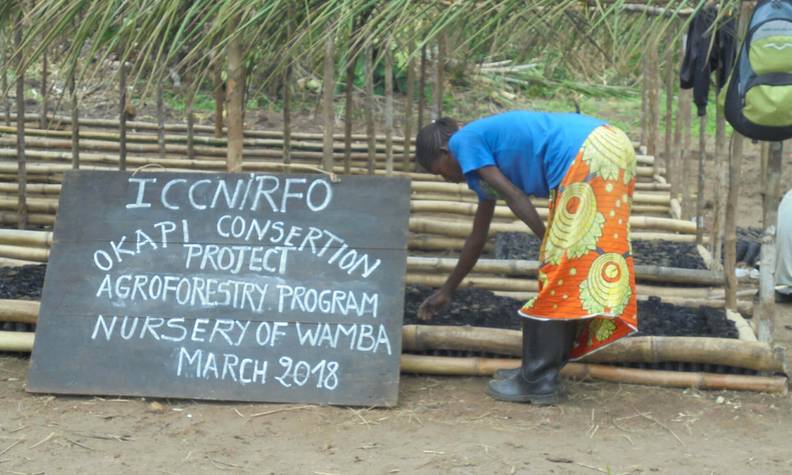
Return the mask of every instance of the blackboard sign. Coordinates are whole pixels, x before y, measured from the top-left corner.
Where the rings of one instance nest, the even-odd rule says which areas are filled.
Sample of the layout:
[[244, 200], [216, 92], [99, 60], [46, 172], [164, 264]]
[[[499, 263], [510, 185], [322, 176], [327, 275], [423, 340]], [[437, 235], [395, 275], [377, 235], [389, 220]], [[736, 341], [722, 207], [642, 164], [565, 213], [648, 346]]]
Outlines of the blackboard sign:
[[363, 405], [393, 405], [397, 402], [410, 191], [407, 178], [344, 177], [337, 183], [322, 175], [151, 173], [80, 171], [65, 174], [27, 385], [30, 392]]

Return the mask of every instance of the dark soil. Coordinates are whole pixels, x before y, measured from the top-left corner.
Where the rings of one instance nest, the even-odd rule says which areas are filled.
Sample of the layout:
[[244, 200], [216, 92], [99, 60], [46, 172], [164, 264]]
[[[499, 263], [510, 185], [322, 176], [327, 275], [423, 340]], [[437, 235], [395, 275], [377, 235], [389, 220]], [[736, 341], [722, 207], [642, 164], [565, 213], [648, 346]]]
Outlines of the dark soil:
[[[632, 242], [634, 259], [636, 264], [645, 265], [657, 265], [661, 266], [691, 269], [706, 269], [706, 265], [698, 252], [695, 244], [658, 241], [636, 240]], [[496, 236], [495, 245], [495, 258], [500, 259], [523, 259], [536, 260], [539, 256], [540, 240], [534, 236], [522, 233], [500, 233]]]
[[46, 268], [45, 264], [39, 265], [30, 265], [18, 267], [0, 268], [0, 299], [40, 299], [43, 285]]
[[[498, 296], [489, 291], [478, 289], [459, 289], [456, 293], [449, 310], [427, 322], [417, 320], [417, 311], [422, 301], [434, 291], [428, 287], [411, 285], [406, 288], [404, 324], [455, 325], [465, 325], [495, 328], [520, 329], [520, 319], [515, 312], [525, 303], [511, 298]], [[635, 336], [701, 336], [727, 338], [737, 338], [737, 332], [734, 323], [726, 318], [725, 313], [722, 309], [682, 307], [662, 302], [659, 298], [651, 298], [647, 301], [639, 301], [638, 311], [639, 323], [639, 331]]]
[[[46, 269], [46, 265], [31, 265], [19, 267], [4, 268], [0, 268], [0, 299], [40, 299]], [[36, 326], [28, 324], [13, 322], [0, 322], [0, 331], [33, 331]]]

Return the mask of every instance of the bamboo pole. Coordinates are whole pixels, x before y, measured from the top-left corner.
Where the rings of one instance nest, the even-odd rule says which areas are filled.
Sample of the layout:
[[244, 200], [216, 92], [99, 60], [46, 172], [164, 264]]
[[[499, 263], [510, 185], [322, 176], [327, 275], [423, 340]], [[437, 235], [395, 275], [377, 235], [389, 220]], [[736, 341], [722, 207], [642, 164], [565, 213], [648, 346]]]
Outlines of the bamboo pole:
[[[26, 229], [28, 215], [26, 195], [27, 175], [25, 141], [25, 126], [24, 73], [21, 67], [23, 60], [20, 54], [16, 85], [16, 97], [17, 115], [23, 119], [16, 122], [17, 151], [17, 178], [19, 185], [17, 220], [17, 224], [20, 229]], [[15, 49], [20, 51], [22, 42], [23, 14], [20, 12], [14, 28], [15, 42]]]
[[[355, 69], [357, 57], [350, 46], [350, 57], [347, 64], [346, 71], [345, 97], [344, 134], [344, 155], [343, 159], [344, 167], [344, 174], [347, 175], [350, 173], [352, 149], [352, 131], [353, 127], [354, 89]], [[350, 34], [350, 41], [352, 39]]]
[[696, 225], [697, 244], [703, 244], [704, 236], [704, 206], [705, 184], [705, 167], [707, 132], [706, 134], [707, 120], [706, 113], [699, 117], [699, 140], [698, 171], [697, 196], [695, 219]]
[[641, 58], [641, 104], [640, 127], [640, 137], [639, 141], [640, 145], [644, 145], [647, 143], [648, 135], [648, 101], [649, 87], [650, 67], [648, 61], [648, 55], [645, 53]]
[[[587, 363], [640, 363], [651, 364], [671, 362], [721, 365], [775, 373], [785, 373], [783, 351], [780, 347], [775, 349], [766, 343], [723, 338], [643, 336], [620, 339], [601, 350], [586, 356], [581, 361]], [[463, 326], [419, 325], [404, 325], [402, 331], [402, 352], [423, 352], [435, 350], [448, 350], [470, 352], [483, 352], [518, 357], [522, 355], [522, 332], [518, 330]]]
[[39, 127], [42, 129], [48, 129], [48, 123], [47, 118], [49, 114], [49, 87], [48, 83], [49, 73], [48, 57], [46, 48], [43, 49], [42, 56], [41, 85], [41, 91], [42, 97]]
[[[538, 285], [535, 279], [528, 279], [495, 277], [484, 275], [468, 275], [460, 284], [460, 288], [478, 288], [493, 291], [513, 292], [512, 298], [523, 300], [534, 296], [538, 290]], [[637, 285], [637, 294], [655, 296], [662, 298], [671, 297], [693, 299], [709, 299], [715, 296], [709, 288], [693, 287], [667, 287], [648, 285]], [[444, 284], [447, 276], [435, 273], [407, 272], [405, 279], [406, 284], [421, 285], [438, 288]]]
[[325, 170], [330, 170], [334, 169], [333, 144], [334, 120], [335, 119], [333, 98], [335, 82], [334, 71], [334, 37], [332, 24], [329, 24], [327, 28], [324, 50], [323, 87], [322, 94], [323, 116], [323, 156], [322, 165]]
[[[104, 129], [117, 129], [119, 125], [117, 120], [110, 119], [80, 118], [80, 125], [85, 128]], [[283, 138], [281, 130], [249, 129], [244, 131], [244, 136], [253, 139]], [[140, 121], [127, 121], [128, 127], [141, 131], [156, 131], [159, 126], [155, 123]], [[319, 141], [323, 140], [323, 133], [295, 132], [292, 137], [298, 140], [304, 140]], [[166, 132], [181, 133], [186, 132], [186, 125], [182, 123], [165, 123], [164, 128]], [[65, 126], [71, 124], [71, 118], [67, 116], [50, 116], [50, 122]], [[213, 126], [205, 125], [195, 125], [195, 131], [201, 133], [212, 134], [214, 130]], [[384, 150], [385, 137], [383, 133], [375, 136], [378, 149]], [[352, 140], [366, 142], [368, 138], [366, 134], [352, 134]], [[27, 114], [25, 118], [26, 122], [34, 123], [38, 121], [38, 114]], [[344, 134], [334, 134], [334, 139], [343, 143]], [[10, 118], [14, 124], [17, 119], [15, 114]], [[404, 137], [395, 137], [395, 141], [402, 141]], [[209, 140], [208, 136], [203, 140]]]
[[765, 221], [761, 253], [759, 297], [759, 302], [754, 311], [755, 320], [757, 324], [757, 336], [760, 341], [771, 342], [773, 338], [775, 316], [776, 312], [775, 299], [775, 284], [776, 254], [775, 229], [778, 218], [778, 206], [780, 195], [781, 168], [783, 159], [783, 142], [772, 142], [769, 148], [767, 171], [767, 185], [765, 189], [764, 211]]
[[404, 137], [402, 149], [403, 154], [402, 165], [402, 171], [406, 172], [410, 171], [411, 151], [411, 145], [413, 110], [413, 103], [415, 92], [415, 67], [414, 52], [415, 48], [414, 33], [414, 28], [412, 28], [409, 43], [409, 56], [406, 66], [407, 70], [406, 79], [406, 90], [404, 108]]
[[736, 310], [737, 299], [736, 260], [736, 242], [737, 210], [741, 169], [741, 163], [743, 155], [743, 138], [736, 130], [732, 136], [731, 152], [729, 158], [729, 176], [725, 220], [724, 243], [724, 267], [726, 298], [726, 307], [731, 310]]
[[714, 163], [715, 171], [716, 181], [713, 187], [713, 199], [714, 203], [713, 222], [710, 237], [712, 259], [714, 271], [722, 269], [723, 215], [724, 217], [724, 203], [721, 192], [722, 184], [727, 183], [727, 175], [725, 165], [727, 161], [723, 159], [725, 153], [725, 118], [723, 108], [718, 100], [716, 106], [715, 164]]
[[[228, 142], [226, 167], [228, 172], [242, 172], [242, 166], [244, 127], [244, 94], [245, 74], [241, 41], [239, 34], [233, 34], [229, 40], [227, 48], [228, 72], [226, 86], [226, 93], [228, 117]], [[237, 29], [240, 18], [236, 17], [230, 24], [229, 31], [233, 32]]]
[[[738, 339], [745, 341], [757, 342], [758, 340], [751, 327], [739, 312], [734, 312], [730, 310], [725, 310], [726, 318], [734, 323], [738, 335]], [[752, 311], [750, 315], [754, 315]]]
[[38, 262], [47, 262], [49, 250], [44, 248], [35, 248], [2, 244], [0, 247], [0, 256], [8, 258], [19, 259]]
[[127, 130], [126, 117], [127, 113], [126, 109], [127, 103], [127, 77], [126, 62], [122, 49], [119, 58], [119, 112], [119, 170], [126, 170], [126, 160], [127, 156], [126, 147], [127, 143], [126, 138]]
[[[445, 251], [452, 250], [459, 251], [464, 247], [465, 240], [463, 239], [429, 235], [410, 235], [408, 242], [408, 250], [431, 251]], [[493, 252], [494, 246], [490, 243], [486, 243], [483, 252], [489, 253]]]
[[[425, 42], [421, 48], [421, 54], [419, 70], [419, 76], [417, 114], [417, 131], [419, 131], [425, 126], [425, 120], [424, 116], [426, 97], [425, 93], [426, 83], [427, 55], [427, 47]], [[413, 170], [417, 171], [419, 166], [416, 160]]]
[[[468, 221], [451, 221], [434, 218], [416, 217], [412, 217], [409, 224], [411, 232], [425, 234], [437, 234], [450, 237], [468, 238], [472, 229], [472, 222]], [[695, 234], [673, 234], [665, 232], [632, 232], [632, 240], [664, 240], [670, 242], [676, 242], [695, 243]], [[491, 224], [490, 231], [490, 235], [507, 232], [515, 232], [531, 234], [531, 230], [524, 223], [520, 222], [508, 223], [497, 222]]]
[[160, 76], [157, 81], [156, 100], [157, 131], [157, 137], [158, 151], [160, 158], [165, 158], [166, 151], [165, 140], [165, 118], [164, 103], [163, 78]]
[[[681, 88], [677, 97], [677, 109], [674, 123], [673, 142], [673, 149], [674, 153], [671, 157], [672, 166], [669, 168], [668, 179], [671, 185], [671, 197], [678, 200], [681, 198], [682, 178], [681, 174], [682, 160], [682, 138], [683, 116], [682, 112], [687, 92]], [[684, 40], [682, 46], [684, 57]]]
[[[688, 221], [666, 218], [642, 216], [630, 216], [630, 222], [632, 229], [652, 229], [692, 234], [696, 233], [696, 225]], [[456, 214], [466, 216], [475, 216], [476, 203], [462, 203], [449, 201], [411, 200], [411, 210], [412, 214], [430, 212]], [[494, 217], [514, 220], [518, 219], [507, 206], [496, 206]], [[547, 208], [540, 208], [540, 217], [547, 218]], [[413, 191], [417, 188], [413, 186]]]
[[673, 103], [675, 88], [675, 83], [674, 44], [674, 35], [673, 31], [668, 34], [668, 41], [665, 47], [665, 67], [666, 65], [665, 88], [666, 107], [665, 116], [664, 139], [664, 164], [667, 171], [667, 175], [669, 179], [674, 175], [676, 171], [672, 172], [672, 166], [673, 147], [672, 143], [673, 123]]
[[[144, 151], [150, 153], [158, 152], [158, 148], [154, 144], [154, 138], [135, 134], [127, 134], [127, 150]], [[252, 138], [243, 140], [243, 144], [254, 150], [265, 150], [277, 151], [279, 156], [284, 142], [280, 139], [260, 139]], [[115, 134], [109, 134], [84, 131], [79, 132], [81, 137], [95, 139], [94, 146], [101, 146], [107, 150], [117, 150], [118, 146]], [[225, 157], [225, 151], [223, 147], [228, 143], [224, 140], [198, 136], [193, 138], [194, 142], [211, 148], [204, 148], [202, 153]], [[26, 135], [46, 138], [50, 139], [71, 137], [70, 132], [62, 131], [43, 131], [39, 129], [26, 129]], [[314, 156], [321, 159], [322, 143], [307, 140], [291, 142], [291, 148], [304, 151], [315, 150], [320, 154]], [[352, 158], [363, 159], [368, 157], [368, 144], [353, 143], [351, 147], [353, 151], [360, 151], [365, 153], [352, 154]], [[179, 149], [168, 149], [167, 147], [175, 143], [186, 143], [188, 139], [184, 136], [167, 136], [166, 152]], [[375, 156], [377, 161], [385, 161], [385, 145], [381, 147], [375, 145]], [[343, 143], [334, 142], [333, 147], [335, 154], [343, 153]], [[15, 132], [16, 128], [7, 128], [0, 125], [0, 132]], [[647, 167], [639, 167], [639, 171], [642, 176], [647, 176]], [[394, 147], [394, 151], [401, 151], [400, 147]], [[138, 148], [131, 148], [135, 144], [139, 144]], [[46, 146], [59, 147], [48, 143]], [[61, 147], [66, 142], [61, 142]]]
[[[647, 282], [657, 282], [692, 285], [717, 286], [721, 284], [723, 280], [722, 275], [716, 274], [708, 270], [672, 268], [652, 265], [634, 265], [635, 274], [638, 281]], [[536, 277], [540, 265], [538, 261], [514, 259], [479, 259], [471, 272], [483, 274], [498, 274], [510, 276]], [[443, 272], [451, 272], [457, 264], [457, 258], [407, 256], [407, 271], [420, 273]]]
[[760, 175], [760, 181], [759, 179], [761, 189], [762, 209], [763, 211], [761, 225], [762, 229], [766, 229], [768, 225], [768, 218], [767, 214], [768, 208], [768, 184], [769, 178], [768, 173], [770, 157], [770, 142], [760, 142], [760, 158], [761, 162]]
[[[716, 297], [710, 296], [706, 298], [696, 297], [685, 297], [669, 295], [667, 291], [664, 295], [652, 295], [639, 293], [637, 296], [638, 301], [646, 301], [651, 297], [658, 297], [665, 303], [685, 307], [693, 307], [697, 308], [702, 307], [724, 309], [725, 307], [723, 296]], [[495, 295], [514, 299], [526, 301], [536, 296], [536, 292], [526, 292], [492, 291]], [[738, 302], [738, 312], [750, 318], [753, 313], [753, 303], [744, 299]]]
[[365, 106], [364, 106], [366, 126], [366, 132], [368, 143], [368, 170], [369, 174], [374, 174], [375, 165], [374, 138], [376, 134], [374, 120], [374, 95], [373, 80], [372, 47], [369, 45], [364, 48], [364, 68], [365, 76], [364, 80], [365, 100]]
[[[445, 193], [451, 195], [461, 195], [474, 196], [474, 194], [466, 185], [462, 184], [435, 181], [433, 182], [421, 182], [412, 184], [412, 188], [413, 192], [424, 192]], [[669, 205], [670, 201], [670, 195], [666, 193], [635, 192], [633, 196], [633, 204]], [[546, 206], [549, 200], [536, 198], [531, 201], [536, 206]]]
[[[29, 183], [27, 187], [28, 194], [35, 195], [39, 194], [44, 195], [52, 195], [57, 196], [61, 190], [61, 185], [57, 184], [49, 184]], [[0, 182], [0, 193], [10, 193], [15, 194], [19, 192], [19, 187], [17, 183], [12, 183]]]
[[187, 158], [191, 160], [195, 158], [195, 150], [194, 131], [195, 119], [193, 107], [194, 107], [195, 87], [190, 83], [187, 95], [186, 105], [187, 125]]
[[5, 109], [4, 114], [6, 127], [11, 125], [11, 101], [8, 93], [9, 89], [8, 84], [8, 72], [12, 66], [9, 63], [9, 56], [8, 52], [9, 48], [9, 41], [4, 31], [0, 31], [0, 42], [2, 42], [2, 66], [0, 69], [0, 77], [3, 94], [3, 98]]
[[[634, 369], [590, 364], [570, 363], [562, 369], [561, 375], [571, 379], [594, 379], [621, 383], [718, 390], [743, 390], [785, 394], [787, 390], [787, 377], [769, 377], [730, 375], [694, 372], [682, 372]], [[511, 369], [519, 366], [518, 359], [460, 358], [403, 354], [401, 358], [401, 372], [434, 375], [475, 376], [488, 376], [501, 369]]]
[[8, 258], [0, 257], [0, 267], [19, 267], [29, 265], [38, 265], [39, 263], [37, 262], [25, 260]]
[[80, 139], [79, 116], [79, 104], [76, 87], [76, 71], [71, 71], [69, 78], [69, 84], [71, 100], [71, 115], [72, 123], [70, 127], [71, 131], [72, 168], [79, 169]]
[[384, 116], [386, 143], [386, 158], [385, 167], [386, 175], [391, 175], [394, 169], [393, 158], [393, 140], [394, 118], [393, 95], [393, 74], [392, 53], [389, 42], [385, 41], [383, 45], [384, 53], [384, 73], [385, 77], [384, 82], [385, 104]]
[[[213, 87], [214, 109], [214, 137], [219, 138], [223, 137], [224, 123], [223, 113], [225, 100], [224, 87], [222, 76], [222, 59], [218, 56], [214, 58], [213, 71]], [[284, 129], [286, 121], [286, 111], [288, 108], [288, 86], [290, 77], [290, 67], [288, 64], [284, 71]], [[287, 28], [290, 28], [290, 23], [287, 17]], [[284, 130], [284, 138], [287, 140], [287, 135]]]
[[[647, 135], [647, 150], [649, 155], [656, 156], [658, 151], [658, 144], [659, 126], [658, 122], [659, 116], [659, 90], [658, 51], [657, 53], [658, 41], [657, 36], [653, 34], [649, 42], [647, 57], [647, 72], [648, 76], [647, 81], [648, 90], [647, 95]], [[655, 162], [656, 174], [659, 167], [659, 162]]]
[[27, 353], [32, 351], [35, 333], [31, 332], [22, 332], [0, 331], [0, 351]]
[[681, 201], [682, 207], [682, 219], [689, 219], [691, 214], [691, 185], [690, 181], [691, 177], [691, 133], [692, 101], [692, 90], [683, 90], [679, 93], [683, 96], [680, 113], [682, 117], [682, 142], [680, 150], [680, 158], [682, 162], [681, 170], [682, 170], [681, 184], [682, 188], [682, 197]]
[[48, 231], [16, 230], [12, 229], [0, 229], [0, 244], [5, 244], [26, 247], [36, 247], [47, 248], [51, 247], [53, 240], [52, 233]]
[[[45, 214], [31, 213], [28, 217], [28, 223], [32, 225], [50, 226], [54, 225], [55, 220], [55, 216], [50, 214]], [[17, 213], [12, 213], [0, 212], [0, 225], [5, 226], [13, 226], [18, 224], [18, 217]]]
[[433, 113], [434, 120], [442, 117], [443, 111], [444, 81], [445, 83], [446, 46], [446, 35], [445, 31], [441, 31], [438, 35], [437, 42], [437, 55], [435, 63], [435, 77], [433, 95], [434, 108]]
[[32, 324], [36, 324], [38, 317], [40, 305], [39, 301], [21, 300], [16, 300], [2, 299], [0, 302], [0, 322], [14, 322]]

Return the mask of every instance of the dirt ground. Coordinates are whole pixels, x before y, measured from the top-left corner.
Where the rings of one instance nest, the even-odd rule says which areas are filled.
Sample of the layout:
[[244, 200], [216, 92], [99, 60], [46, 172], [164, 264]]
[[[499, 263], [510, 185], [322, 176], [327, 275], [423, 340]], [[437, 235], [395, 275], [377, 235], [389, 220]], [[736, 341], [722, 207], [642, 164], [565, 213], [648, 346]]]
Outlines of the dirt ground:
[[324, 474], [451, 473], [554, 474], [624, 473], [779, 474], [792, 472], [792, 453], [788, 451], [792, 428], [792, 401], [790, 397], [728, 392], [703, 392], [590, 382], [568, 383], [569, 397], [561, 406], [543, 407], [495, 402], [483, 393], [486, 378], [443, 378], [403, 376], [399, 406], [393, 409], [364, 409], [292, 405], [263, 405], [36, 396], [23, 392], [27, 360], [4, 356], [0, 363], [0, 473], [221, 473]]

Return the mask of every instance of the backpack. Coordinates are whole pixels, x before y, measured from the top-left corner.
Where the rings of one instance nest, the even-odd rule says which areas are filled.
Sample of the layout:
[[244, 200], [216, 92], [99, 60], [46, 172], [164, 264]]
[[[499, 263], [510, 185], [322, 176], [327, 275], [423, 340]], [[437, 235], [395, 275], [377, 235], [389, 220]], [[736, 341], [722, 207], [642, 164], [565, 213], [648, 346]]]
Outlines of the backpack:
[[725, 116], [734, 129], [752, 140], [780, 141], [792, 138], [792, 0], [760, 0], [753, 11], [746, 36], [727, 88], [725, 99]]

